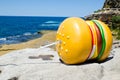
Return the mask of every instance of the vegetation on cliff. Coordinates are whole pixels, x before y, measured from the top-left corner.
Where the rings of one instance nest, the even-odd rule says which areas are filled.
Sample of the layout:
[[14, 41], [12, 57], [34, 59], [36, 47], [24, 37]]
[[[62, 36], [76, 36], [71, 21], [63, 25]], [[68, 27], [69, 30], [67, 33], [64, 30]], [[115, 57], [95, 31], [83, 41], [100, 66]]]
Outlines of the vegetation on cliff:
[[120, 15], [118, 16], [113, 16], [112, 19], [112, 29], [115, 34], [113, 35], [116, 36], [116, 39], [120, 39]]

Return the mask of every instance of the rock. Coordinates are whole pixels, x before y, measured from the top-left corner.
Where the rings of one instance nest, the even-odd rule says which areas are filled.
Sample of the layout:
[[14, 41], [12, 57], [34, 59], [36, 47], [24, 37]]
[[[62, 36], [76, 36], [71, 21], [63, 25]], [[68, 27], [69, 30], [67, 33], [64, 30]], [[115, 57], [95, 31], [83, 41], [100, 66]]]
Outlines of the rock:
[[103, 8], [120, 8], [120, 0], [105, 0], [105, 2]]
[[7, 80], [18, 80], [18, 77], [13, 77], [9, 79]]
[[43, 35], [51, 32], [55, 32], [55, 30], [41, 30], [36, 33], [41, 34]]
[[[114, 16], [120, 16], [120, 0], [105, 0], [104, 4], [102, 8], [96, 11], [94, 11], [94, 13], [89, 15], [85, 17], [87, 20], [95, 19], [100, 20], [104, 22], [110, 26], [111, 27], [113, 25], [112, 22], [113, 24], [112, 19]], [[117, 24], [120, 22], [116, 23]]]
[[120, 80], [120, 66], [119, 68], [120, 64], [119, 65], [120, 61], [120, 48], [116, 48], [115, 50], [114, 48], [114, 55], [113, 59], [110, 60], [106, 62], [101, 64], [104, 68], [104, 75], [102, 79], [100, 80], [109, 80], [107, 79], [114, 80]]
[[[60, 62], [59, 57], [57, 53], [57, 52], [52, 49], [48, 48], [38, 48], [34, 49], [30, 48], [26, 48], [28, 49], [19, 50], [11, 52], [0, 57], [0, 69], [2, 72], [0, 75], [0, 80], [110, 80], [120, 80], [120, 63], [120, 48], [117, 48], [113, 49], [111, 53], [115, 55], [110, 56], [109, 57], [105, 62], [101, 63], [91, 62], [83, 64], [75, 65], [67, 65]], [[46, 57], [47, 54], [47, 57], [52, 55], [52, 59], [45, 60], [41, 58], [38, 58], [30, 59], [29, 56], [40, 56], [38, 55], [42, 55], [42, 57]]]
[[115, 48], [120, 48], [120, 40], [117, 40], [113, 42], [113, 48], [112, 46], [113, 50]]
[[1, 69], [0, 71], [0, 75], [2, 73]]

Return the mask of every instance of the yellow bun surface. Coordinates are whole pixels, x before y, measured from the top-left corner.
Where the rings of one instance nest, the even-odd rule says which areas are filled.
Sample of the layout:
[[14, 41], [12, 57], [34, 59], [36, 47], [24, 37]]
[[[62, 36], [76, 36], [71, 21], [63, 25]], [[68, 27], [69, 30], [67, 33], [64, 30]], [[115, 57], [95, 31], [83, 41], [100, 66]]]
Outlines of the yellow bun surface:
[[63, 62], [67, 64], [75, 64], [84, 62], [88, 58], [92, 48], [92, 39], [91, 32], [88, 25], [87, 24], [84, 20], [80, 18], [72, 17], [73, 18], [68, 18], [62, 22], [57, 32], [57, 34], [56, 39], [61, 41], [60, 42], [60, 43], [57, 44], [56, 49], [57, 50], [60, 57]]
[[102, 27], [104, 32], [106, 44], [106, 46], [103, 54], [99, 60], [100, 61], [102, 61], [106, 59], [109, 55], [112, 45], [113, 40], [111, 32], [108, 26], [104, 23], [100, 21], [96, 20]]

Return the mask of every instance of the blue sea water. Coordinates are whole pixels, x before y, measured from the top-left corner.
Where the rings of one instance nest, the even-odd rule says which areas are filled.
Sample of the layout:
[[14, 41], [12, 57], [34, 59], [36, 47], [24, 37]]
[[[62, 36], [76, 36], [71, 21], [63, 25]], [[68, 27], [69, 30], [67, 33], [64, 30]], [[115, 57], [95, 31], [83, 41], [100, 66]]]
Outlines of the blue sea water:
[[10, 44], [23, 42], [33, 39], [40, 37], [41, 35], [37, 33], [38, 31], [43, 30], [57, 30], [60, 24], [66, 17], [38, 17], [22, 16], [0, 16], [0, 44]]

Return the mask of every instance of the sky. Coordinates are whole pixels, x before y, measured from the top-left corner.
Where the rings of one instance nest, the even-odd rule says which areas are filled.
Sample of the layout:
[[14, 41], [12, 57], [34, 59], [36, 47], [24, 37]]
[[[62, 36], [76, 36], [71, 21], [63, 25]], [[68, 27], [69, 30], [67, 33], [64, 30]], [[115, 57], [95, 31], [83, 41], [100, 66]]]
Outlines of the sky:
[[69, 17], [74, 16], [83, 17], [88, 15], [99, 9], [101, 9], [103, 5], [105, 0], [0, 0], [0, 15], [7, 16], [62, 16]]

